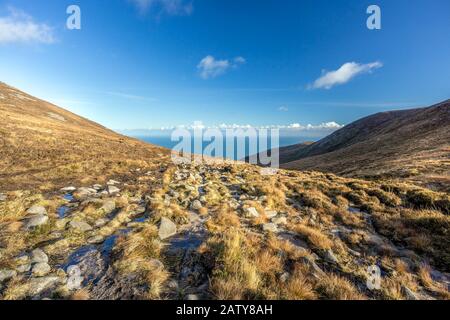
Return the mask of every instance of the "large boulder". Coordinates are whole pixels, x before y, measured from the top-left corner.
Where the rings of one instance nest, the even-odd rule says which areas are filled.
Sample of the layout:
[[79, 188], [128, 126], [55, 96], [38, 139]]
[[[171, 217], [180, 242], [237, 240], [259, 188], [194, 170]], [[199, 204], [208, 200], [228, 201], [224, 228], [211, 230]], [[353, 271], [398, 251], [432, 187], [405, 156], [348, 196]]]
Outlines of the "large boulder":
[[176, 234], [177, 233], [177, 229], [176, 224], [169, 219], [165, 217], [162, 217], [160, 222], [158, 234], [160, 239], [164, 240]]

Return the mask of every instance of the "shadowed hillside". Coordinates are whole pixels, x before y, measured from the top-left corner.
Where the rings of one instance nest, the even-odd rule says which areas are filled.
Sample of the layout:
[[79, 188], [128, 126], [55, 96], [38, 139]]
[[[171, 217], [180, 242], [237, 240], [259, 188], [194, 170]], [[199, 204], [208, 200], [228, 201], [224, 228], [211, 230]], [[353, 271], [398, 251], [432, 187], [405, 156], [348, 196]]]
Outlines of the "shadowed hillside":
[[440, 189], [448, 190], [450, 183], [450, 99], [442, 103], [426, 108], [379, 113], [362, 119], [350, 124], [327, 137], [309, 146], [301, 145], [280, 148], [280, 157], [283, 168], [303, 170], [316, 170], [348, 176], [355, 176], [367, 178], [400, 178]]
[[97, 124], [49, 103], [38, 99], [0, 82], [0, 189], [5, 190], [12, 190], [27, 187], [38, 186], [44, 189], [51, 189], [57, 187], [61, 187], [64, 183], [80, 181], [88, 182], [91, 177], [96, 176], [96, 180], [109, 174], [123, 174], [129, 171], [134, 166], [155, 166], [156, 160], [169, 154], [168, 150], [146, 144], [137, 140], [122, 136]]

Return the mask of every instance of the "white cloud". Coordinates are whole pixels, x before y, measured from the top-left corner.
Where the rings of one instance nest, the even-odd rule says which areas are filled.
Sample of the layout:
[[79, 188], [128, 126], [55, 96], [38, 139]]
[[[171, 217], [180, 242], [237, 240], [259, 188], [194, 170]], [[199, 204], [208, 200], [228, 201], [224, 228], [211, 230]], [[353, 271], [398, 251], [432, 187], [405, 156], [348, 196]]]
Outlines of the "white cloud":
[[149, 10], [153, 8], [159, 8], [161, 12], [171, 15], [191, 15], [193, 11], [193, 6], [192, 1], [178, 0], [128, 0], [135, 4], [141, 13], [145, 13]]
[[282, 112], [286, 112], [289, 111], [288, 107], [284, 106], [282, 106], [277, 109]]
[[33, 18], [22, 11], [10, 7], [8, 10], [10, 15], [0, 17], [0, 43], [41, 43], [50, 44], [55, 42], [55, 38], [53, 33], [53, 29], [44, 23], [36, 23]]
[[203, 79], [207, 79], [214, 78], [223, 74], [230, 68], [236, 68], [241, 65], [247, 62], [243, 57], [237, 57], [232, 60], [234, 61], [224, 60], [216, 60], [213, 56], [209, 55], [200, 61], [200, 63], [196, 66], [199, 71], [200, 75]]
[[223, 123], [219, 125], [207, 126], [200, 122], [196, 122], [191, 125], [187, 125], [169, 126], [158, 128], [148, 129], [151, 130], [173, 130], [178, 128], [190, 130], [197, 129], [219, 129], [223, 130], [228, 129], [268, 129], [275, 129], [295, 131], [322, 131], [331, 131], [340, 129], [345, 126], [333, 121], [331, 122], [327, 122], [316, 125], [311, 124], [303, 125], [299, 123], [295, 123], [287, 125], [274, 125], [254, 126], [247, 124], [244, 125], [240, 124], [227, 124]]
[[354, 62], [349, 62], [342, 65], [339, 69], [334, 71], [326, 72], [312, 84], [308, 86], [311, 89], [331, 89], [333, 86], [347, 83], [353, 78], [360, 74], [369, 73], [373, 70], [381, 67], [384, 65], [380, 62], [376, 61], [371, 63], [366, 64], [362, 64]]

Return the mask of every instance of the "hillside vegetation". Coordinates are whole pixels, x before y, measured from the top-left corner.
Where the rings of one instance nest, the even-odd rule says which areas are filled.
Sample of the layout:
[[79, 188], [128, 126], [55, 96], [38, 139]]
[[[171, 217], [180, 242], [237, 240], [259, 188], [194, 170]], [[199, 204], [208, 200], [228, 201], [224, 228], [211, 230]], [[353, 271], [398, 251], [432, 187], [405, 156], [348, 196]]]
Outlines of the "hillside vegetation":
[[[259, 167], [237, 162], [173, 164], [169, 151], [121, 136], [87, 120], [2, 84], [0, 93], [2, 154], [0, 193], [0, 299], [293, 299], [449, 299], [450, 269], [450, 197], [448, 193], [435, 191], [405, 182], [386, 180], [370, 181], [321, 172], [280, 170], [273, 175], [262, 175]], [[371, 290], [367, 285], [370, 267], [380, 269], [380, 288]]]
[[401, 179], [439, 190], [450, 191], [450, 99], [442, 103], [426, 108], [378, 113], [352, 123], [321, 140], [310, 145], [301, 144], [280, 149], [280, 160], [283, 168], [302, 170], [318, 170], [324, 172], [332, 172], [340, 175], [364, 178]]

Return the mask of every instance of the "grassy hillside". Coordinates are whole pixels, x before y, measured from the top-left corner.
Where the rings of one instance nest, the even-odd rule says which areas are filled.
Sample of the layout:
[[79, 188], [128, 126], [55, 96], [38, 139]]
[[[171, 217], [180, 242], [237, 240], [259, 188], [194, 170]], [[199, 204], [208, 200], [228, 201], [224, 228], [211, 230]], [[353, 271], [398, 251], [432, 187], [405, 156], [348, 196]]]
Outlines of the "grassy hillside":
[[[325, 173], [281, 170], [273, 175], [262, 175], [259, 167], [241, 163], [175, 164], [170, 161], [168, 151], [124, 137], [57, 107], [2, 84], [0, 97], [1, 125], [0, 246], [0, 299], [340, 299], [449, 299], [450, 271], [450, 197], [448, 193], [436, 192], [403, 182], [362, 180]], [[379, 267], [381, 275], [379, 289], [371, 290], [367, 285], [368, 267]]]
[[317, 170], [336, 173], [341, 175], [368, 178], [386, 178], [403, 179], [434, 188], [448, 191], [450, 186], [450, 100], [427, 108], [379, 113], [357, 121], [321, 140], [309, 146], [301, 145], [280, 149], [282, 168], [304, 170]]
[[69, 183], [87, 183], [94, 180], [105, 180], [108, 175], [112, 174], [119, 175], [126, 174], [134, 167], [152, 167], [162, 162], [157, 159], [167, 159], [169, 151], [159, 147], [149, 145], [136, 140], [119, 135], [97, 124], [49, 103], [38, 99], [0, 82], [0, 189], [5, 191], [19, 189], [25, 187], [33, 187], [49, 190], [57, 188]]

